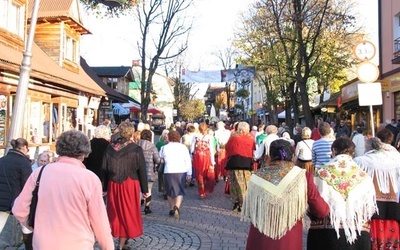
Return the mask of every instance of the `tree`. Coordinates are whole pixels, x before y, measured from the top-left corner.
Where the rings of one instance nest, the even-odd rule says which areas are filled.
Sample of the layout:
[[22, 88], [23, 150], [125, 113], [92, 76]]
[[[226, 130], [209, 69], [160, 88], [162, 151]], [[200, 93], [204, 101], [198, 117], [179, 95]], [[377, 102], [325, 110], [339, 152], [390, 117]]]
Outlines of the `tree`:
[[190, 93], [193, 87], [194, 83], [182, 83], [179, 78], [173, 78], [174, 85], [173, 89], [174, 93], [174, 107], [177, 111], [177, 117], [179, 118], [181, 115], [181, 107], [189, 105], [189, 101], [193, 99], [193, 97]]
[[[139, 0], [81, 0], [79, 1], [85, 5], [87, 9], [95, 11], [96, 14], [107, 16], [116, 16], [123, 15], [127, 13], [135, 6], [140, 2], [142, 1]], [[101, 6], [105, 7], [105, 12], [104, 10]]]
[[[354, 17], [350, 14], [351, 6], [344, 0], [337, 2], [326, 0], [262, 0], [255, 3], [248, 16], [244, 16], [244, 26], [238, 36], [237, 43], [245, 55], [245, 59], [251, 61], [256, 67], [261, 66], [264, 76], [273, 77], [264, 83], [278, 83], [279, 87], [266, 86], [267, 90], [272, 89], [276, 91], [274, 95], [282, 97], [289, 115], [291, 106], [294, 111], [296, 121], [300, 112], [299, 107], [301, 107], [306, 121], [306, 125], [312, 127], [313, 121], [309, 101], [309, 85], [312, 81], [327, 87], [332, 80], [343, 79], [343, 68], [349, 68], [355, 63], [351, 58], [351, 53], [354, 43], [357, 42], [358, 30], [354, 25]], [[298, 100], [301, 105], [297, 104]]]
[[196, 118], [201, 117], [204, 113], [206, 109], [205, 105], [203, 101], [198, 99], [194, 99], [196, 100], [189, 100], [185, 106], [184, 104], [181, 108], [181, 114], [184, 119], [190, 121], [194, 120]]
[[[158, 67], [162, 64], [166, 64], [184, 52], [187, 48], [187, 39], [184, 39], [182, 43], [179, 42], [182, 36], [188, 36], [191, 26], [187, 19], [185, 12], [192, 4], [192, 0], [148, 0], [145, 4], [138, 6], [136, 12], [139, 23], [141, 36], [138, 46], [141, 62], [142, 71], [141, 74], [141, 120], [146, 122], [148, 106], [150, 102], [150, 95], [152, 88], [152, 79]], [[149, 58], [149, 63], [146, 62]]]

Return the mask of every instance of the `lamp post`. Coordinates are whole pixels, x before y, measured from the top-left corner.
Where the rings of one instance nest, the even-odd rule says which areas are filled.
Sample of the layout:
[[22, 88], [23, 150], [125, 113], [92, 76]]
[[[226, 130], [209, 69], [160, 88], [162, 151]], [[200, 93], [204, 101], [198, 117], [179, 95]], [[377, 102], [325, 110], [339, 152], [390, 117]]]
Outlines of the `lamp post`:
[[6, 154], [11, 147], [10, 143], [12, 139], [15, 139], [21, 136], [25, 106], [30, 75], [31, 67], [32, 49], [35, 31], [40, 0], [34, 0], [32, 12], [31, 22], [25, 50], [23, 53], [23, 58], [21, 63], [20, 72], [17, 90], [14, 105], [13, 103], [12, 116], [11, 123], [5, 153]]

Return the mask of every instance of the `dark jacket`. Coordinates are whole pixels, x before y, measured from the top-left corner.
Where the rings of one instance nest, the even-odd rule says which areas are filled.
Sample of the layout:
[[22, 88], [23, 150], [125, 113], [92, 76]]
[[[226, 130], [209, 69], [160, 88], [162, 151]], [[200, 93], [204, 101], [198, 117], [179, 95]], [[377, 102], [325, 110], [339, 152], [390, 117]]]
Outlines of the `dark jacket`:
[[87, 158], [85, 158], [83, 162], [87, 169], [88, 169], [95, 173], [100, 179], [101, 180], [103, 179], [101, 175], [102, 171], [101, 172], [103, 157], [106, 149], [109, 144], [110, 143], [106, 140], [102, 138], [93, 138], [90, 142], [92, 151]]
[[134, 143], [129, 143], [126, 145], [119, 143], [111, 143], [107, 148], [104, 156], [102, 165], [103, 177], [103, 190], [107, 191], [109, 181], [113, 181], [120, 184], [129, 178], [133, 180], [139, 180], [142, 193], [148, 193], [148, 185], [147, 180], [146, 165], [143, 150], [141, 147]]
[[5, 157], [0, 158], [0, 211], [10, 211], [13, 203], [17, 196], [19, 195], [32, 171], [31, 167], [31, 163], [28, 157], [18, 150], [10, 149]]

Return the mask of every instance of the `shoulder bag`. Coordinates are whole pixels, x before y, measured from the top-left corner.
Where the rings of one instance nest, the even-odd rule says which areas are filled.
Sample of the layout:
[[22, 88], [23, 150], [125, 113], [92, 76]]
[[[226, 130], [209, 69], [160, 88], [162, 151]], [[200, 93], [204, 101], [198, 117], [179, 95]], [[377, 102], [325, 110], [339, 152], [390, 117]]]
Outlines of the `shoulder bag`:
[[42, 167], [39, 173], [38, 177], [36, 181], [34, 190], [32, 192], [32, 197], [29, 214], [28, 219], [28, 225], [33, 228], [34, 228], [35, 219], [35, 215], [38, 201], [38, 195], [39, 185], [42, 173], [46, 165]]

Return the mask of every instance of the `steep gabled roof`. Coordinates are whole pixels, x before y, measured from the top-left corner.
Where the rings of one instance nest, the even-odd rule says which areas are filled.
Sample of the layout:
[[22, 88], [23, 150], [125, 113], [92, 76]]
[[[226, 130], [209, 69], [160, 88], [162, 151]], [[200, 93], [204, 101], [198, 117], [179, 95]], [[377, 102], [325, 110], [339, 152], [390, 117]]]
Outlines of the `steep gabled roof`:
[[96, 73], [99, 77], [105, 77], [116, 78], [128, 76], [129, 72], [131, 71], [131, 67], [127, 66], [119, 66], [121, 67], [116, 66], [116, 67], [111, 66], [107, 66], [103, 67], [91, 67]]
[[[78, 0], [41, 0], [38, 12], [38, 23], [56, 22], [63, 21], [73, 28], [81, 34], [87, 34], [91, 32], [83, 26]], [[29, 23], [32, 15], [33, 5], [34, 1], [29, 1], [28, 10], [28, 18]]]
[[118, 92], [111, 88], [100, 79], [87, 63], [85, 59], [81, 57], [80, 59], [81, 65], [83, 69], [99, 86], [106, 92], [107, 96], [116, 101], [123, 103], [127, 103], [130, 101], [128, 100], [133, 100], [133, 99], [129, 97]]

